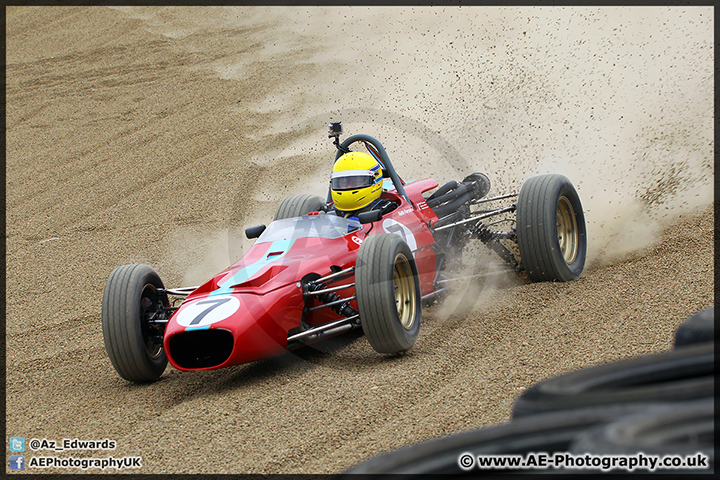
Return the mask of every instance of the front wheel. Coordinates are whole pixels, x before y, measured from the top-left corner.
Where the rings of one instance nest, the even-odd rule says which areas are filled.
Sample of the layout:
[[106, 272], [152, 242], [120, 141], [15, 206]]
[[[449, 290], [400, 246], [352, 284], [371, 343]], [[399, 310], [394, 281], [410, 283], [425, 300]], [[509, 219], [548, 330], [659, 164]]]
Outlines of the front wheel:
[[378, 234], [365, 239], [361, 245], [358, 254], [355, 275], [357, 302], [362, 328], [371, 346], [379, 353], [399, 353], [410, 349], [414, 344], [419, 333], [421, 314], [421, 297], [417, 270], [412, 253], [407, 245], [399, 236], [392, 234]]
[[549, 174], [529, 178], [521, 187], [518, 198], [516, 227], [517, 241], [523, 267], [532, 281], [569, 281], [578, 277], [583, 271], [586, 256], [587, 240], [585, 220], [580, 199], [575, 188], [566, 176], [555, 174]]
[[163, 346], [164, 323], [155, 323], [150, 319], [162, 315], [161, 310], [168, 305], [167, 295], [157, 291], [164, 288], [161, 279], [152, 267], [142, 264], [132, 264], [118, 267], [112, 272], [106, 284], [102, 301], [102, 327], [106, 351], [114, 368], [122, 378], [134, 382], [147, 382], [155, 380], [161, 376], [165, 369], [168, 361]]

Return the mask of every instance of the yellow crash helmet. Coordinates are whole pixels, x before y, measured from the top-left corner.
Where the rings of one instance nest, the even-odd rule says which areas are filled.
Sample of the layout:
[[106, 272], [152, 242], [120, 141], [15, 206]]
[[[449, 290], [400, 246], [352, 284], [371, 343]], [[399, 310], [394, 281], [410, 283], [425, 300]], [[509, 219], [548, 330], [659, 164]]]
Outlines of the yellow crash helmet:
[[333, 167], [331, 178], [331, 194], [335, 207], [342, 211], [353, 211], [364, 208], [381, 196], [383, 175], [380, 163], [369, 154], [361, 152], [349, 152], [338, 158]]

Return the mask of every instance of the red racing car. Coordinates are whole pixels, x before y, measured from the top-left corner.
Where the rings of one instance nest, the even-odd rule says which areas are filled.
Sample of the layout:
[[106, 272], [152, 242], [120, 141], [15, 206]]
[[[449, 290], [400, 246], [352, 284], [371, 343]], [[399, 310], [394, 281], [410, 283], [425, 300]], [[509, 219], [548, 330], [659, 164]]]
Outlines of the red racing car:
[[[454, 280], [463, 249], [472, 241], [481, 242], [498, 255], [507, 267], [535, 281], [569, 281], [579, 276], [584, 268], [587, 241], [584, 215], [577, 191], [566, 177], [554, 174], [535, 176], [524, 182], [519, 192], [487, 198], [491, 181], [482, 173], [472, 173], [461, 182], [452, 181], [440, 187], [432, 178], [405, 183], [399, 176], [380, 141], [368, 135], [356, 133], [340, 143], [341, 123], [330, 123], [330, 135], [337, 148], [336, 160], [357, 142], [382, 166], [382, 198], [391, 210], [370, 209], [350, 218], [333, 208], [332, 199], [306, 194], [291, 196], [279, 204], [272, 223], [246, 229], [246, 236], [257, 239], [243, 258], [198, 287], [167, 289], [154, 269], [141, 263], [117, 267], [108, 278], [102, 301], [102, 325], [105, 347], [111, 362], [121, 377], [133, 382], [153, 381], [163, 374], [168, 362], [181, 371], [216, 369], [275, 356], [359, 326], [375, 351], [389, 355], [411, 349], [419, 333], [422, 303], [441, 298]], [[488, 209], [490, 203], [514, 198], [512, 204]], [[492, 228], [501, 224], [510, 224], [507, 232]]]

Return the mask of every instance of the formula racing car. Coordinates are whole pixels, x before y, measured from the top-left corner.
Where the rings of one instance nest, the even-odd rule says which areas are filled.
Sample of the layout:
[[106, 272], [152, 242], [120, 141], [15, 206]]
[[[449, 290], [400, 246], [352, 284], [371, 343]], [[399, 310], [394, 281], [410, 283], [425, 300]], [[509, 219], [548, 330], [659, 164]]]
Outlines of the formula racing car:
[[[161, 376], [169, 362], [180, 371], [216, 369], [272, 357], [358, 327], [378, 354], [395, 354], [412, 348], [419, 334], [422, 305], [443, 298], [453, 281], [464, 249], [471, 243], [488, 247], [507, 268], [534, 281], [570, 281], [582, 274], [587, 242], [584, 215], [577, 191], [567, 177], [553, 173], [529, 178], [517, 192], [488, 198], [490, 179], [483, 173], [470, 173], [461, 182], [451, 181], [441, 186], [432, 178], [405, 182], [396, 171], [383, 145], [375, 137], [357, 133], [340, 142], [341, 122], [330, 123], [329, 137], [334, 139], [337, 159], [357, 145], [366, 150], [382, 167], [382, 198], [391, 209], [370, 209], [354, 216], [338, 214], [329, 191], [326, 198], [305, 193], [292, 196], [280, 202], [271, 223], [247, 228], [244, 234], [255, 242], [240, 260], [197, 287], [166, 288], [154, 268], [144, 264], [122, 265], [111, 272], [102, 297], [102, 327], [106, 352], [119, 376], [133, 382], [150, 382]], [[504, 200], [508, 204], [488, 208]]]

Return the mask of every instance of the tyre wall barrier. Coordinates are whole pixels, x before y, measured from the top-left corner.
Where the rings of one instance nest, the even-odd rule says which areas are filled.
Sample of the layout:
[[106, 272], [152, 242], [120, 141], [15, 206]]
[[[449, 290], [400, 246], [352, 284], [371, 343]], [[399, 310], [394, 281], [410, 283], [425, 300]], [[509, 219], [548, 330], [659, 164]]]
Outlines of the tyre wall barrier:
[[[564, 467], [559, 469], [515, 468], [492, 469], [460, 464], [462, 455], [526, 455], [541, 452], [549, 454], [567, 453], [573, 455], [627, 455], [686, 456], [703, 454], [709, 466], [700, 470], [689, 468], [660, 468], [659, 473], [714, 473], [714, 341], [707, 341], [708, 329], [712, 330], [713, 307], [688, 318], [676, 332], [684, 338], [673, 350], [657, 354], [645, 355], [579, 370], [538, 382], [515, 400], [511, 422], [454, 434], [409, 446], [371, 458], [338, 475], [337, 478], [357, 478], [361, 474], [402, 474], [406, 476], [451, 473], [459, 474], [520, 473], [603, 473], [601, 469]], [[624, 473], [621, 468], [610, 473]], [[692, 329], [691, 334], [681, 333]]]

